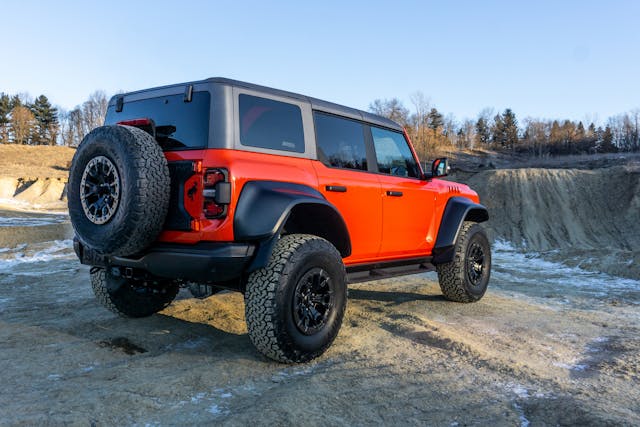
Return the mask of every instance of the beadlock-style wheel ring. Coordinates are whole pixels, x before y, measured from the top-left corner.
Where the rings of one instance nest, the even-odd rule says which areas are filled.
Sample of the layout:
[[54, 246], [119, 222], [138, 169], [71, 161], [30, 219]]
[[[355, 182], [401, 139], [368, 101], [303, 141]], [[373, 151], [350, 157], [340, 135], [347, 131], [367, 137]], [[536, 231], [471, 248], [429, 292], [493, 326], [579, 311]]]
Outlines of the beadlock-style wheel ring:
[[80, 185], [80, 198], [83, 210], [87, 218], [93, 223], [99, 225], [104, 224], [110, 220], [116, 212], [119, 203], [120, 195], [120, 178], [117, 169], [110, 159], [104, 156], [96, 156], [89, 161], [84, 169]]
[[468, 248], [468, 254], [466, 260], [466, 266], [467, 276], [469, 280], [473, 286], [477, 286], [481, 283], [483, 276], [484, 270], [484, 266], [485, 258], [483, 249], [481, 245], [475, 242]]
[[299, 331], [306, 335], [312, 335], [318, 332], [325, 326], [334, 303], [334, 294], [332, 288], [331, 278], [327, 272], [321, 268], [317, 267], [311, 269], [301, 277], [296, 286], [293, 298], [293, 316], [295, 324]]

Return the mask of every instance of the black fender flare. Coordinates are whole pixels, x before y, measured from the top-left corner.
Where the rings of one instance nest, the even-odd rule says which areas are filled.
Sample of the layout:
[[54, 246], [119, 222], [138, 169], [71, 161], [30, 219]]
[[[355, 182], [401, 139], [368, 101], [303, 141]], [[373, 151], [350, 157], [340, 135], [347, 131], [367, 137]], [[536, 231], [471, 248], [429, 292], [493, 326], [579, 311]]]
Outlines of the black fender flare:
[[483, 222], [487, 221], [489, 218], [488, 212], [485, 206], [475, 203], [467, 198], [458, 196], [449, 199], [444, 210], [436, 241], [432, 253], [433, 257], [432, 264], [439, 264], [449, 262], [453, 260], [455, 245], [461, 228], [464, 221]]
[[351, 245], [348, 230], [343, 218], [336, 208], [316, 189], [305, 185], [285, 182], [269, 181], [250, 181], [245, 184], [240, 194], [234, 215], [234, 236], [236, 241], [258, 242], [258, 248], [248, 271], [251, 272], [267, 265], [272, 249], [292, 214], [296, 215], [299, 223], [301, 218], [307, 224], [297, 228], [297, 232], [308, 232], [313, 229], [317, 235], [326, 239], [334, 245], [343, 258], [351, 254]]

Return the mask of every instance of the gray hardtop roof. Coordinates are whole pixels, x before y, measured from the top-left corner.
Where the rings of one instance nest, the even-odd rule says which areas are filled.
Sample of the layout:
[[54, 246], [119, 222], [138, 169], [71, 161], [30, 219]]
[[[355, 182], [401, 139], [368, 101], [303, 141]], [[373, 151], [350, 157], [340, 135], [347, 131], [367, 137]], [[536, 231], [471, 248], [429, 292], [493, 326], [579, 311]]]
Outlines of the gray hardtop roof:
[[250, 83], [221, 77], [214, 77], [202, 80], [169, 85], [124, 93], [113, 96], [108, 104], [111, 105], [119, 97], [177, 87], [184, 87], [188, 85], [216, 84], [243, 88], [264, 93], [270, 95], [282, 97], [310, 103], [312, 108], [316, 110], [364, 121], [370, 123], [401, 131], [404, 129], [397, 123], [387, 118], [367, 112], [311, 97], [291, 92]]

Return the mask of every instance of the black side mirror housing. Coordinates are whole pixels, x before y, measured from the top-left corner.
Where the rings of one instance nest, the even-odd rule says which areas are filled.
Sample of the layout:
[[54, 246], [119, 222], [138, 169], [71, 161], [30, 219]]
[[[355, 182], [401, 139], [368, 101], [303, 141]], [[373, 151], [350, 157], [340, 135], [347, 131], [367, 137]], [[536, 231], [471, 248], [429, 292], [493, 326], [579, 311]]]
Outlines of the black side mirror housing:
[[445, 157], [443, 158], [438, 158], [433, 161], [431, 169], [432, 177], [443, 177], [448, 175], [450, 171], [450, 167], [448, 163], [448, 159]]

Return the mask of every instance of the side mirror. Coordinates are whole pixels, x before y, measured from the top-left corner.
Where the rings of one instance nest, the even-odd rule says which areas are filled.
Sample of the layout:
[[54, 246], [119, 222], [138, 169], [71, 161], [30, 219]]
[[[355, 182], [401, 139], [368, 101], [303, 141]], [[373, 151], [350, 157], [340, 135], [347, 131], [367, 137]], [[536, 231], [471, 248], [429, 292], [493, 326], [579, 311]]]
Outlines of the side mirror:
[[431, 170], [432, 174], [432, 177], [440, 177], [447, 176], [450, 171], [450, 167], [448, 164], [448, 158], [438, 158], [433, 161]]

